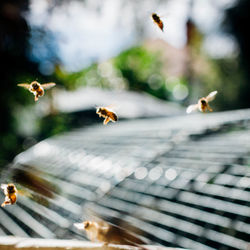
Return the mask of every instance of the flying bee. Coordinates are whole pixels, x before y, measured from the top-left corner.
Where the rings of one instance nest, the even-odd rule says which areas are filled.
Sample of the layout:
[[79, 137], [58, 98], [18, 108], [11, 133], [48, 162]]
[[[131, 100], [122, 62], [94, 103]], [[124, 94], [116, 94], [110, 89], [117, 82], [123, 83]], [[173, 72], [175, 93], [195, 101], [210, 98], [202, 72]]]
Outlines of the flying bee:
[[23, 87], [27, 89], [32, 93], [33, 93], [35, 97], [34, 100], [37, 101], [38, 101], [38, 98], [44, 95], [45, 89], [49, 89], [55, 86], [57, 84], [53, 83], [49, 83], [41, 84], [36, 81], [32, 81], [34, 82], [31, 82], [31, 84], [24, 83], [20, 84], [18, 84], [18, 86]]
[[217, 91], [214, 91], [210, 93], [207, 97], [203, 97], [199, 99], [198, 103], [193, 105], [188, 106], [187, 110], [186, 111], [187, 113], [191, 113], [191, 112], [196, 110], [198, 109], [202, 112], [206, 112], [207, 110], [211, 112], [213, 111], [211, 107], [210, 107], [208, 103], [213, 100], [214, 100], [217, 93]]
[[104, 221], [94, 222], [96, 221], [86, 221], [82, 223], [75, 223], [74, 226], [79, 229], [81, 230], [85, 230], [89, 239], [94, 242], [96, 241], [98, 242], [102, 242], [105, 244], [113, 243], [114, 244], [124, 244], [129, 245], [138, 246], [138, 244], [145, 244], [145, 242], [140, 239], [129, 232], [120, 227], [113, 225], [110, 224]]
[[1, 189], [3, 189], [5, 196], [5, 200], [1, 205], [1, 207], [4, 207], [6, 205], [12, 205], [16, 203], [17, 198], [17, 194], [18, 192], [14, 184], [10, 183], [12, 184], [1, 184]]
[[153, 14], [151, 16], [153, 20], [158, 26], [162, 31], [163, 32], [164, 25], [162, 21], [159, 16], [155, 13], [151, 13]]
[[115, 112], [114, 112], [107, 108], [109, 107], [97, 107], [96, 112], [99, 116], [100, 117], [101, 117], [105, 118], [103, 124], [106, 125], [109, 121], [116, 122], [118, 119], [118, 117]]

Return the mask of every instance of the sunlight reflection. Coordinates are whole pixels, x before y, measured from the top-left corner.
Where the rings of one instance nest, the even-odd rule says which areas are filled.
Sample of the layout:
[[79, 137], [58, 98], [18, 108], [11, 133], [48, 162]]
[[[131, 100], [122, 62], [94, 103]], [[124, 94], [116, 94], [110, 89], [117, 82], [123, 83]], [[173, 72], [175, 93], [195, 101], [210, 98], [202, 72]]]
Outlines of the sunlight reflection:
[[39, 142], [41, 143], [36, 144], [33, 148], [34, 155], [37, 157], [39, 157], [48, 156], [51, 152], [52, 149], [49, 143], [45, 142]]
[[144, 167], [140, 167], [136, 169], [134, 173], [135, 178], [140, 180], [145, 178], [147, 175], [148, 174], [148, 170]]
[[168, 168], [165, 172], [165, 177], [170, 180], [173, 180], [177, 177], [177, 173], [175, 169], [170, 168], [169, 170]]
[[152, 169], [151, 169], [148, 176], [152, 181], [154, 181], [158, 180], [161, 176], [163, 172], [163, 169], [160, 167], [156, 167]]

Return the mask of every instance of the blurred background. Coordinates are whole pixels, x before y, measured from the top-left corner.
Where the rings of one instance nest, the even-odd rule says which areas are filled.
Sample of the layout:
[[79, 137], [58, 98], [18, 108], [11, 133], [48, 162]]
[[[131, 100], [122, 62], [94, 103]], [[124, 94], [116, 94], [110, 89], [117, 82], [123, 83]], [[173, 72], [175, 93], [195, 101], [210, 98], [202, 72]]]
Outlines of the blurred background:
[[[73, 223], [89, 217], [82, 211], [85, 205], [112, 223], [128, 228], [135, 232], [143, 228], [141, 235], [154, 244], [195, 249], [244, 249], [249, 238], [250, 223], [249, 204], [250, 180], [249, 176], [250, 154], [249, 89], [248, 85], [250, 60], [249, 37], [250, 2], [246, 0], [154, 0], [104, 0], [6, 0], [0, 2], [0, 30], [1, 86], [0, 111], [1, 115], [0, 132], [0, 166], [1, 182], [14, 182], [26, 188], [28, 195], [18, 198], [17, 204], [0, 210], [0, 235], [11, 235], [48, 238], [87, 238], [73, 227]], [[219, 91], [211, 106], [215, 112], [209, 115], [199, 114], [186, 116], [185, 108], [215, 90]], [[57, 86], [45, 92], [38, 102], [34, 102], [34, 96], [26, 90], [17, 86], [18, 83], [30, 83], [35, 80], [41, 83], [55, 82]], [[114, 105], [120, 121], [105, 127], [95, 112], [96, 106]], [[153, 22], [151, 15], [154, 11], [159, 15], [164, 24], [164, 32]], [[2, 191], [0, 197], [4, 199]]]
[[[97, 105], [113, 104], [108, 102], [97, 103], [100, 98], [92, 99], [79, 104], [79, 99], [83, 100], [101, 89], [121, 91], [126, 90], [146, 93], [157, 98], [185, 105], [196, 102], [199, 97], [206, 96], [210, 91], [218, 90], [219, 94], [214, 103], [214, 110], [229, 110], [249, 107], [249, 92], [248, 85], [250, 53], [248, 43], [250, 30], [245, 28], [249, 18], [249, 1], [224, 0], [219, 2], [214, 0], [198, 1], [194, 0], [168, 1], [118, 1], [110, 0], [104, 1], [72, 0], [68, 1], [34, 0], [7, 1], [0, 2], [0, 52], [2, 63], [1, 70], [1, 122], [0, 169], [17, 154], [44, 138], [83, 124], [87, 118], [77, 122], [72, 115], [73, 111], [92, 109]], [[42, 83], [54, 81], [58, 86], [50, 91], [35, 104], [31, 93], [15, 86], [19, 83], [36, 80]], [[156, 12], [164, 23], [164, 33], [151, 20], [151, 12]], [[91, 89], [83, 98], [78, 96]]]

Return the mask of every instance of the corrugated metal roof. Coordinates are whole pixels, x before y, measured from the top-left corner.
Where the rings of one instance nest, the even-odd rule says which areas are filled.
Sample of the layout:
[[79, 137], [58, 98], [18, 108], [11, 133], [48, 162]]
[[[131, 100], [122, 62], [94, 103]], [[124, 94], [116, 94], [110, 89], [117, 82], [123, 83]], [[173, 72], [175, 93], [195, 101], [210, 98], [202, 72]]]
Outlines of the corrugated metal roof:
[[50, 198], [44, 196], [44, 202], [19, 195], [16, 205], [0, 209], [0, 232], [13, 235], [48, 238], [84, 238], [82, 234], [73, 227], [73, 223], [88, 218], [86, 214], [89, 209], [114, 224], [121, 225], [137, 232], [150, 242], [170, 246], [176, 246], [194, 249], [245, 249], [250, 235], [250, 136], [250, 110], [233, 111], [209, 114], [198, 114], [163, 118], [123, 121], [105, 126], [95, 125], [56, 136], [43, 141], [17, 156], [14, 163], [2, 177], [2, 182], [7, 180], [18, 170], [36, 175], [53, 184]]

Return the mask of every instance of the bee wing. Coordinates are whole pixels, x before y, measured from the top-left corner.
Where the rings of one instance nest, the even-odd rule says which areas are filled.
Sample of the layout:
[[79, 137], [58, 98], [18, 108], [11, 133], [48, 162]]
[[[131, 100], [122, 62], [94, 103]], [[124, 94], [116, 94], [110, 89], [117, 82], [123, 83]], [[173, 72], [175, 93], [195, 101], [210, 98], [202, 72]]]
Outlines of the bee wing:
[[119, 109], [119, 105], [115, 104], [111, 104], [105, 107], [105, 108], [111, 111], [113, 111]]
[[22, 84], [17, 84], [17, 86], [27, 88], [25, 89], [29, 89], [30, 85], [31, 84], [24, 83], [20, 83]]
[[6, 184], [1, 184], [1, 189], [5, 190], [6, 189], [8, 185]]
[[162, 19], [167, 19], [165, 18], [171, 15], [171, 13], [169, 12], [165, 12], [161, 14], [158, 16]]
[[206, 98], [207, 101], [209, 102], [215, 99], [215, 97], [218, 91], [214, 91], [210, 93]]
[[188, 114], [198, 109], [198, 104], [193, 104], [195, 105], [189, 105], [187, 109], [186, 108], [186, 113], [188, 113]]
[[50, 83], [41, 84], [41, 86], [45, 89], [49, 89], [55, 86], [56, 84], [52, 82]]
[[18, 194], [22, 196], [30, 197], [31, 198], [32, 197], [32, 193], [29, 191], [25, 189], [18, 189]]
[[84, 227], [84, 223], [75, 223], [73, 224], [77, 229], [82, 230], [86, 229]]

